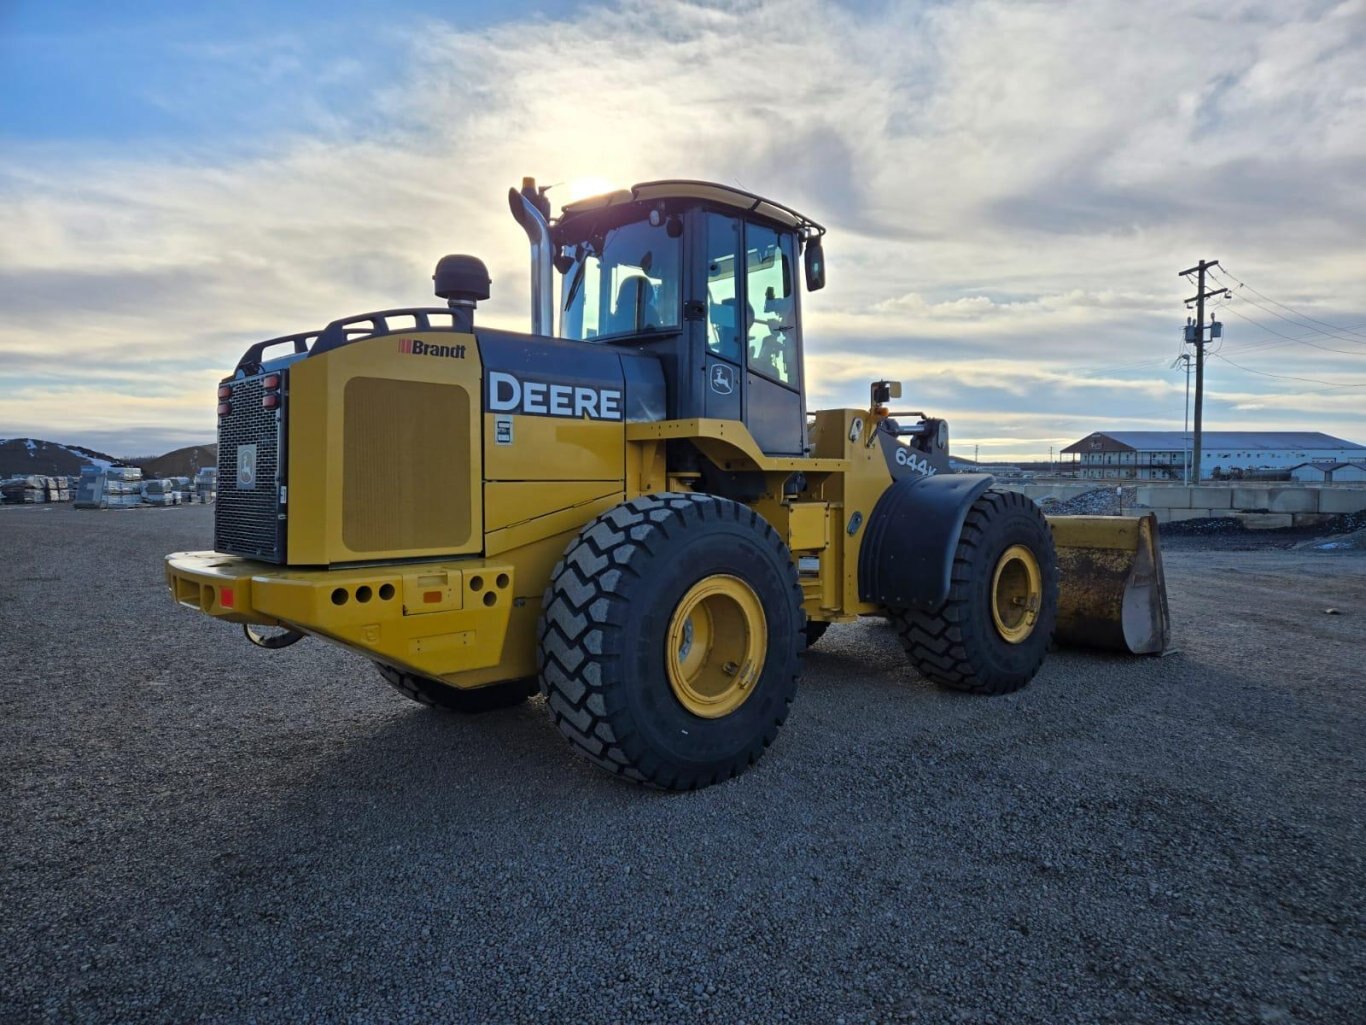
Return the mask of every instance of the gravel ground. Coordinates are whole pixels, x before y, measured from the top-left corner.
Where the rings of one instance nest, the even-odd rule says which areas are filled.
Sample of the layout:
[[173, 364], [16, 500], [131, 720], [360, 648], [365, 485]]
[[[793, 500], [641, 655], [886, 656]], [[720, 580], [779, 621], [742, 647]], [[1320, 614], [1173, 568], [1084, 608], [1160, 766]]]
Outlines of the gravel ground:
[[1366, 1019], [1366, 802], [1361, 654], [1366, 648], [1366, 558], [1359, 554], [1174, 550], [1167, 561], [1179, 653], [1154, 661], [1058, 652], [1024, 693], [990, 700], [943, 692], [910, 674], [890, 632], [875, 621], [834, 628], [810, 656], [794, 713], [767, 758], [738, 780], [692, 795], [662, 795], [620, 783], [572, 757], [537, 700], [520, 709], [465, 720], [406, 702], [357, 657], [310, 640], [278, 654], [251, 649], [234, 629], [172, 606], [162, 587], [160, 554], [209, 544], [210, 511], [201, 507], [101, 513], [39, 507], [0, 510], [0, 767], [0, 1022], [35, 1022], [904, 1022], [1360, 1022]]

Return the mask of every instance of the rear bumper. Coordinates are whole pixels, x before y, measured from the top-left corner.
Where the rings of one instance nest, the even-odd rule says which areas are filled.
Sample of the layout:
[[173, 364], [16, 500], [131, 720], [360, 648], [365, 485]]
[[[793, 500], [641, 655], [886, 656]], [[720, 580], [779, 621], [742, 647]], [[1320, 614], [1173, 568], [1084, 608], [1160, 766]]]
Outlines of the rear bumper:
[[385, 565], [339, 570], [290, 568], [212, 552], [182, 552], [166, 556], [166, 582], [177, 604], [229, 622], [286, 626], [332, 639], [379, 661], [437, 678], [495, 667], [501, 663], [516, 589], [512, 564], [482, 559], [449, 560], [438, 563]]

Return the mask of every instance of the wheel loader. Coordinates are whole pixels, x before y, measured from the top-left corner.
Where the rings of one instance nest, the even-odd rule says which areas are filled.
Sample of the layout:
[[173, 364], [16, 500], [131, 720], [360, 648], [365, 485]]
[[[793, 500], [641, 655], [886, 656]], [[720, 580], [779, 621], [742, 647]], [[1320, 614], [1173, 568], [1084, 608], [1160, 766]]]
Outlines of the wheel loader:
[[546, 190], [527, 178], [507, 199], [531, 247], [531, 332], [517, 333], [475, 325], [477, 304], [490, 296], [490, 275], [475, 256], [444, 256], [436, 266], [434, 290], [445, 306], [370, 312], [251, 345], [217, 390], [219, 468], [213, 551], [168, 555], [166, 578], [176, 603], [242, 626], [253, 643], [276, 648], [309, 636], [344, 646], [373, 662], [382, 678], [413, 701], [466, 714], [514, 705], [540, 691], [551, 718], [576, 751], [613, 774], [663, 789], [694, 789], [730, 778], [755, 762], [776, 737], [795, 695], [804, 652], [833, 624], [873, 615], [890, 619], [914, 671], [949, 688], [991, 696], [1024, 687], [1056, 641], [1152, 654], [1166, 648], [1169, 630], [1155, 526], [1151, 518], [1044, 517], [1034, 502], [979, 473], [951, 471], [946, 421], [895, 407], [901, 383], [873, 381], [867, 408], [807, 410], [801, 301], [825, 285], [824, 227], [783, 204], [724, 184], [658, 180], [566, 205], [555, 217]]

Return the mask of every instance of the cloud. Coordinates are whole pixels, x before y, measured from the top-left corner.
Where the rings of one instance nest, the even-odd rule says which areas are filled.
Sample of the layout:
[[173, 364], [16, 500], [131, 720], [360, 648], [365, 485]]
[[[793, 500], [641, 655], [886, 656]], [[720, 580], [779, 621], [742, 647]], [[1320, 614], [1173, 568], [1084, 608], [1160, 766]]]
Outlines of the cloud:
[[[0, 434], [87, 440], [212, 437], [211, 385], [252, 340], [307, 329], [360, 310], [429, 303], [431, 265], [446, 251], [476, 252], [490, 265], [494, 289], [479, 322], [519, 330], [527, 325], [526, 244], [505, 210], [504, 191], [528, 172], [547, 182], [597, 175], [622, 183], [661, 177], [707, 177], [772, 195], [826, 222], [830, 287], [804, 302], [812, 404], [864, 404], [869, 379], [905, 378], [910, 400], [952, 418], [956, 443], [991, 445], [993, 458], [1025, 456], [1100, 426], [1162, 426], [1182, 422], [1186, 380], [1174, 369], [1188, 286], [1174, 273], [1202, 256], [1221, 256], [1259, 289], [1334, 323], [1366, 323], [1361, 285], [1366, 235], [1366, 3], [1119, 4], [892, 3], [865, 11], [816, 0], [729, 5], [631, 0], [474, 30], [434, 20], [387, 36], [384, 75], [350, 62], [311, 87], [304, 69], [321, 66], [307, 35], [271, 39], [263, 70], [245, 33], [200, 50], [216, 76], [255, 75], [278, 88], [250, 145], [237, 118], [223, 135], [139, 146], [15, 144], [0, 159], [0, 232], [8, 241], [0, 269], [0, 298], [10, 315], [0, 345]], [[1213, 360], [1206, 420], [1212, 427], [1298, 427], [1359, 436], [1365, 393], [1260, 377]], [[1224, 330], [1228, 356], [1264, 372], [1366, 385], [1366, 358], [1295, 345], [1255, 351], [1275, 336], [1233, 319]], [[93, 402], [89, 377], [118, 392], [118, 402]], [[1249, 316], [1291, 335], [1311, 334], [1251, 310]], [[55, 344], [82, 352], [82, 360], [46, 359]]]

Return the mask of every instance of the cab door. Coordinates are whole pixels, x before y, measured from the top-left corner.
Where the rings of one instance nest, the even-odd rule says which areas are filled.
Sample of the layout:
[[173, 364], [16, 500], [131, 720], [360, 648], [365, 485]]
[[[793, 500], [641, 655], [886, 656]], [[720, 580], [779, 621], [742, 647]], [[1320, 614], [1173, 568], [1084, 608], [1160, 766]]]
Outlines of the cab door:
[[740, 258], [743, 236], [741, 219], [705, 210], [698, 218], [701, 260], [700, 290], [705, 308], [703, 315], [702, 405], [706, 418], [741, 420], [743, 415], [744, 355], [743, 346], [747, 313], [742, 294], [742, 264]]
[[743, 227], [742, 292], [747, 321], [743, 336], [746, 367], [744, 419], [760, 448], [770, 455], [803, 455], [805, 447], [805, 417], [795, 245], [793, 234], [749, 221]]

